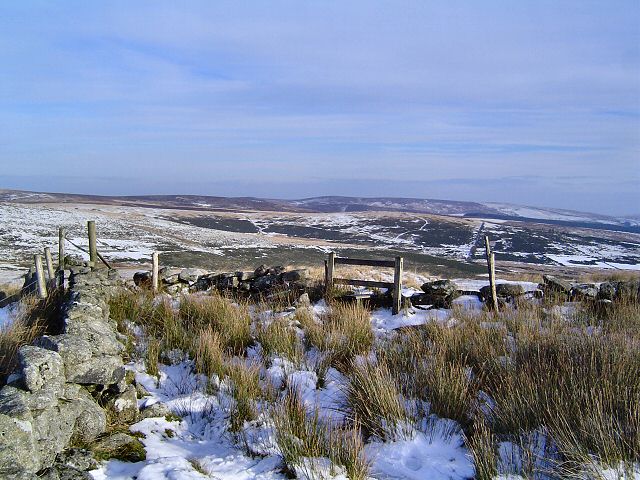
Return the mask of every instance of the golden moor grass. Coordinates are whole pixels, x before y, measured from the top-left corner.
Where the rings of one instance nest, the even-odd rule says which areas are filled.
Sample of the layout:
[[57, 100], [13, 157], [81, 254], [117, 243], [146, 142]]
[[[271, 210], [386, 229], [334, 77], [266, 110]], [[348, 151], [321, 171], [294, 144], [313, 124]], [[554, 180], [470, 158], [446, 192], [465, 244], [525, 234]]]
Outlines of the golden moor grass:
[[223, 377], [225, 370], [223, 345], [218, 333], [214, 331], [209, 325], [199, 333], [196, 341], [195, 354], [195, 361], [196, 371], [204, 375], [210, 379], [214, 374], [221, 378]]
[[257, 416], [257, 409], [256, 402], [262, 395], [262, 390], [260, 384], [260, 364], [248, 364], [242, 361], [228, 362], [226, 371], [231, 383], [231, 394], [235, 401], [231, 412], [229, 429], [233, 432], [239, 432], [243, 427], [246, 421], [254, 420]]
[[359, 304], [333, 303], [328, 312], [321, 317], [320, 322], [316, 322], [313, 318], [302, 319], [306, 342], [331, 356], [333, 365], [344, 369], [349, 365], [351, 360], [355, 355], [367, 353], [373, 347], [374, 336], [371, 325], [369, 309]]
[[26, 296], [21, 299], [16, 311], [16, 315], [12, 322], [0, 327], [0, 386], [4, 385], [8, 376], [13, 372], [17, 365], [18, 359], [18, 351], [21, 346], [30, 344], [38, 337], [46, 333], [50, 322], [48, 318], [51, 314], [53, 300], [42, 301], [33, 296]]
[[359, 423], [355, 422], [349, 427], [341, 427], [321, 421], [318, 410], [309, 413], [303, 401], [297, 388], [293, 386], [288, 388], [282, 400], [273, 407], [271, 416], [274, 424], [276, 442], [285, 463], [292, 474], [297, 469], [304, 470], [309, 478], [315, 478], [316, 474], [314, 468], [313, 459], [310, 464], [308, 460], [326, 456], [336, 465], [340, 465], [344, 467], [350, 479], [361, 480], [368, 478], [369, 465], [364, 455], [364, 443], [361, 436]]
[[349, 381], [346, 387], [347, 405], [348, 414], [352, 420], [357, 420], [361, 424], [367, 437], [371, 436], [384, 440], [393, 440], [406, 429], [410, 417], [402, 401], [396, 382], [389, 369], [384, 363], [377, 363], [369, 361], [364, 361], [353, 365], [348, 377]]
[[280, 355], [297, 365], [301, 365], [304, 354], [304, 350], [300, 339], [295, 328], [291, 326], [289, 320], [285, 318], [274, 318], [271, 322], [266, 325], [262, 322], [258, 324], [256, 334], [256, 339], [262, 347], [263, 357], [267, 360], [273, 355]]

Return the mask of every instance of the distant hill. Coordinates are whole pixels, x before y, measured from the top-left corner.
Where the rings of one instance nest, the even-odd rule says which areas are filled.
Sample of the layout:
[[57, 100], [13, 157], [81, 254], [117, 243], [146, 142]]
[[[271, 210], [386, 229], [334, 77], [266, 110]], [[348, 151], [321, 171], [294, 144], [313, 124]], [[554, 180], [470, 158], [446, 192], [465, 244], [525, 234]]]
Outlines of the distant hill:
[[150, 208], [183, 209], [206, 211], [256, 211], [332, 213], [377, 211], [388, 212], [407, 212], [451, 216], [530, 221], [541, 223], [582, 226], [592, 228], [603, 228], [636, 233], [640, 233], [640, 216], [630, 216], [622, 218], [563, 209], [522, 206], [504, 203], [475, 202], [395, 197], [364, 197], [326, 196], [292, 200], [245, 197], [228, 197], [192, 195], [103, 196], [76, 194], [33, 192], [10, 190], [0, 190], [0, 201], [22, 203], [46, 203], [50, 202], [110, 204]]

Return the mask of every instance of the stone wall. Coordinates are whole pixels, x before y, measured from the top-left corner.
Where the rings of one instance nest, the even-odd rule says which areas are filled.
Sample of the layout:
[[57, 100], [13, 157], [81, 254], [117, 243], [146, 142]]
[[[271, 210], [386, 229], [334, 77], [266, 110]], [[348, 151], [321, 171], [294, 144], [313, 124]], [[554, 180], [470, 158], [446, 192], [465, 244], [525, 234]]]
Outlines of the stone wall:
[[19, 365], [0, 392], [0, 479], [32, 479], [38, 474], [46, 478], [86, 478], [86, 474], [60, 461], [64, 451], [71, 443], [81, 445], [90, 443], [106, 430], [106, 415], [99, 402], [108, 391], [111, 396], [127, 390], [122, 357], [123, 346], [119, 339], [115, 323], [109, 319], [108, 299], [121, 283], [116, 271], [103, 270], [93, 271], [81, 267], [71, 271], [68, 294], [63, 307], [64, 316], [60, 334], [40, 337], [31, 345], [19, 349]]

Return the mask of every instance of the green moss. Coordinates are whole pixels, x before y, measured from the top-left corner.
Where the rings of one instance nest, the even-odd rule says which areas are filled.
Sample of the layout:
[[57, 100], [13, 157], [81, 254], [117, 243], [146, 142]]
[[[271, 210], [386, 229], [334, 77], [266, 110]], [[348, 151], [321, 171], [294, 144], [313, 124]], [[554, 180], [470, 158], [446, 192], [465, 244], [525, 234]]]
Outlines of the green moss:
[[173, 421], [181, 422], [183, 418], [173, 413], [168, 413], [170, 414], [165, 415], [165, 420], [170, 422]]

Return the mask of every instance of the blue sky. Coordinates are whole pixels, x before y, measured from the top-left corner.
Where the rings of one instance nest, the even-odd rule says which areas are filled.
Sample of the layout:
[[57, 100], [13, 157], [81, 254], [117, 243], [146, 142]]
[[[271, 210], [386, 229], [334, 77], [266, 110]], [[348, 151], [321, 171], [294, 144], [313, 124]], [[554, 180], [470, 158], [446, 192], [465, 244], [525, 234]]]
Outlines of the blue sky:
[[38, 2], [23, 0], [0, 5], [0, 187], [105, 194], [181, 193], [292, 198], [327, 194], [416, 197], [505, 202], [560, 207], [614, 214], [640, 213], [640, 4], [636, 1], [364, 1], [164, 2], [160, 1]]

